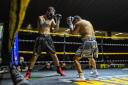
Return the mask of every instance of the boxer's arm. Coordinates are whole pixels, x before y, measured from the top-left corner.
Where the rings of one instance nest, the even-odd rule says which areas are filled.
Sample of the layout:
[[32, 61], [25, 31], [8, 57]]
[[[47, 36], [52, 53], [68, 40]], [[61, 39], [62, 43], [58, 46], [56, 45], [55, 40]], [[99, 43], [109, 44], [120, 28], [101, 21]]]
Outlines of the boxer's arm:
[[70, 30], [72, 31], [74, 28], [73, 23], [72, 23], [74, 18], [71, 16], [70, 15], [67, 19], [67, 21], [66, 21], [68, 25]]
[[73, 34], [78, 34], [79, 32], [80, 27], [79, 24], [76, 24], [73, 30], [70, 30], [70, 33]]
[[39, 32], [41, 30], [39, 29], [43, 26], [40, 25], [44, 24], [45, 20], [43, 16], [39, 16], [37, 22], [37, 28]]
[[38, 26], [41, 26], [39, 25], [44, 24], [45, 20], [43, 16], [39, 16], [38, 19]]
[[60, 22], [56, 23], [55, 22], [53, 18], [51, 25], [51, 28], [50, 29], [54, 32], [59, 30], [59, 26]]
[[[52, 24], [53, 29], [54, 27], [54, 31], [58, 31], [59, 30], [60, 20], [62, 19], [62, 15], [60, 14], [56, 14], [54, 18]], [[55, 18], [55, 22], [54, 20]]]
[[73, 27], [65, 30], [65, 33], [72, 34], [78, 34], [79, 32], [80, 27], [77, 25], [73, 28]]

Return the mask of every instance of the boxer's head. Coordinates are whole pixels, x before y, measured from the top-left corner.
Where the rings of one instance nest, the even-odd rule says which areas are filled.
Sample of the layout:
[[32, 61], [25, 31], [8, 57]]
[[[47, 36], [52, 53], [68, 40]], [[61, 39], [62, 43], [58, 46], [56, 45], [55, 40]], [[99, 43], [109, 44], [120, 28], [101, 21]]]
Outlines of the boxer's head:
[[24, 57], [21, 56], [20, 59], [20, 63], [23, 62], [24, 62]]
[[73, 21], [74, 25], [76, 23], [81, 19], [82, 19], [80, 16], [76, 15], [77, 16], [74, 16]]
[[48, 7], [47, 12], [46, 10], [46, 15], [49, 20], [50, 18], [50, 20], [54, 18], [55, 14], [55, 10], [54, 7]]

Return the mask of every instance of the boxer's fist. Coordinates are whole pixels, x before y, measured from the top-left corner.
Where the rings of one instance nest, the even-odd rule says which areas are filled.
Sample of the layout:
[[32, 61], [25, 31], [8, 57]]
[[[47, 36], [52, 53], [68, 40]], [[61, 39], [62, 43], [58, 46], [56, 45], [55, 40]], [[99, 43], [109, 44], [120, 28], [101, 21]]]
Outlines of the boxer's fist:
[[55, 20], [57, 21], [62, 19], [62, 15], [60, 14], [55, 14]]

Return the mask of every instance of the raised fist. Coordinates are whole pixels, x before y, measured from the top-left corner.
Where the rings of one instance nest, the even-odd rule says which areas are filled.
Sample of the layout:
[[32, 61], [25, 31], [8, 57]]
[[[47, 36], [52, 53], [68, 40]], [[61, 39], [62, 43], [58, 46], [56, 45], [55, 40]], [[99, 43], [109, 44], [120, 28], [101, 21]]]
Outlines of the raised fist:
[[55, 20], [57, 21], [62, 19], [62, 15], [60, 14], [55, 14]]

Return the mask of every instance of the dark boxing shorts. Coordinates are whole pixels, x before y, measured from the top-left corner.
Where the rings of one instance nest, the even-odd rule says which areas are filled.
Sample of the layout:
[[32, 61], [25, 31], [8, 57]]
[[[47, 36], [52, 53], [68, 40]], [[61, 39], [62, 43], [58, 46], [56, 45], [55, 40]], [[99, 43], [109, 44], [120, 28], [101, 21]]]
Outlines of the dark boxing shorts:
[[36, 38], [35, 42], [34, 51], [34, 55], [36, 52], [39, 56], [43, 50], [43, 52], [51, 53], [55, 53], [55, 49], [53, 41], [50, 35], [45, 35], [41, 34]]
[[86, 37], [88, 38], [83, 38], [82, 41], [83, 42], [81, 46], [80, 46], [76, 52], [76, 54], [74, 55], [87, 58], [92, 57], [98, 58], [98, 49], [97, 42], [95, 37]]

